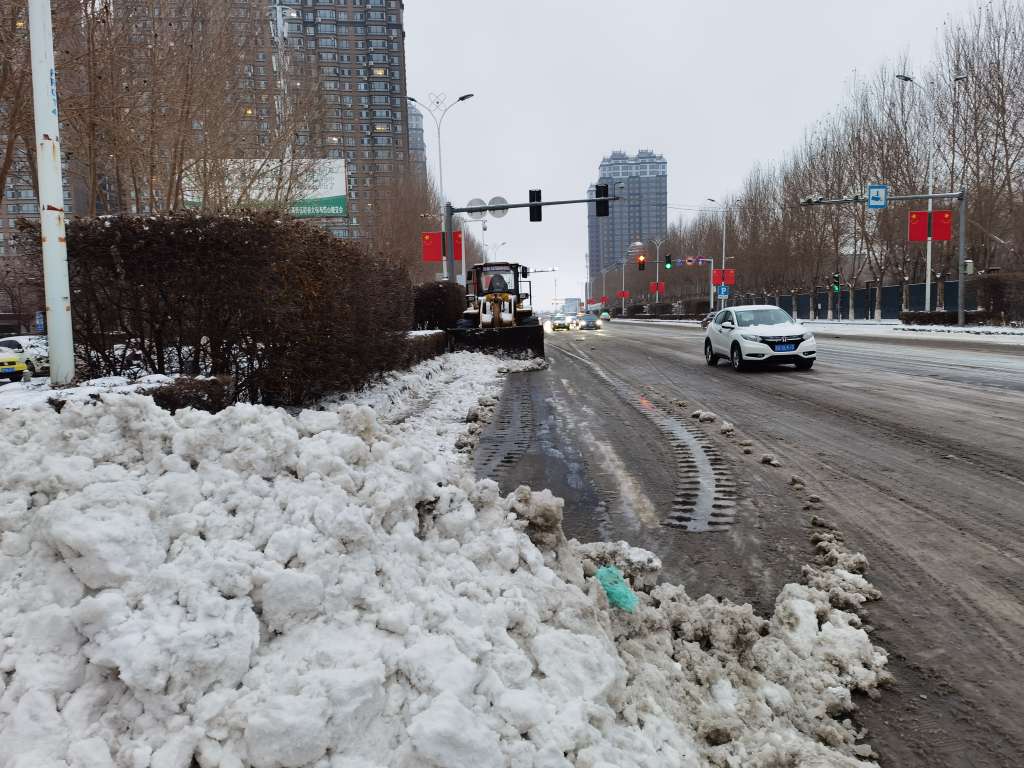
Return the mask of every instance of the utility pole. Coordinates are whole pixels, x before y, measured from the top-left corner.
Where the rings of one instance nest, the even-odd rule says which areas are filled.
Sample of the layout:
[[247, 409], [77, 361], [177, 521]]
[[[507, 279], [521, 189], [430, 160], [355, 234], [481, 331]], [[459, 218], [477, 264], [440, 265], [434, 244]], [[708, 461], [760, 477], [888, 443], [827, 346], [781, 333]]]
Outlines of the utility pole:
[[29, 19], [35, 131], [45, 298], [51, 385], [66, 385], [73, 381], [75, 374], [68, 263], [67, 254], [57, 95], [50, 0], [29, 0]]

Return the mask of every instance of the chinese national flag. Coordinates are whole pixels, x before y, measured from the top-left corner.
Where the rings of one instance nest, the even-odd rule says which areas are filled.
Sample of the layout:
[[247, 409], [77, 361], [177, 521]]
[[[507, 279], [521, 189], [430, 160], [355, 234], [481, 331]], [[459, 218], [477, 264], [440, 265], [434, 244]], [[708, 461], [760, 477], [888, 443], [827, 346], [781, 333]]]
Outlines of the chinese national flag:
[[725, 285], [731, 286], [735, 284], [735, 269], [724, 269], [723, 272], [723, 280]]
[[952, 212], [949, 210], [939, 210], [933, 211], [932, 218], [932, 237], [933, 241], [948, 241], [952, 239]]
[[600, 297], [601, 304], [602, 303], [603, 304], [608, 302], [609, 298], [606, 294]]
[[717, 286], [723, 284], [723, 269], [712, 269], [712, 280], [713, 284]]
[[[444, 252], [443, 248], [444, 238], [444, 233], [440, 232], [426, 232], [421, 234], [422, 250], [422, 260], [425, 262], [444, 262]], [[462, 232], [457, 230], [454, 234], [454, 261], [462, 261], [463, 241]]]
[[443, 262], [443, 257], [441, 232], [425, 232], [421, 234], [422, 252], [422, 260], [425, 262]]
[[908, 226], [908, 240], [912, 242], [926, 242], [928, 238], [928, 211], [912, 211], [909, 213]]

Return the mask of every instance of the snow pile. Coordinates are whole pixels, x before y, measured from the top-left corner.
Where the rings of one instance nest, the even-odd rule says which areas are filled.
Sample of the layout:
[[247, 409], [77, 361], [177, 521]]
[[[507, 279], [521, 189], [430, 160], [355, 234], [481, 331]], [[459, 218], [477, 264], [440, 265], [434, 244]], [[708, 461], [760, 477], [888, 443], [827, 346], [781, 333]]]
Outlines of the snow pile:
[[[0, 502], [0, 768], [280, 768], [653, 766], [860, 765], [852, 756], [870, 752], [836, 716], [851, 710], [850, 690], [872, 690], [884, 676], [884, 660], [854, 616], [830, 606], [828, 592], [809, 586], [787, 585], [770, 620], [758, 619], [749, 607], [688, 597], [681, 586], [656, 585], [657, 557], [624, 544], [576, 545], [561, 533], [561, 500], [523, 487], [503, 499], [493, 481], [475, 481], [455, 445], [472, 407], [492, 404], [506, 360], [464, 353], [429, 361], [361, 396], [298, 413], [242, 404], [213, 415], [184, 408], [171, 416], [140, 394], [69, 397], [59, 411], [45, 403], [0, 412], [2, 485]], [[606, 563], [622, 569], [641, 600], [635, 615], [611, 609], [592, 572]]]
[[51, 389], [48, 377], [39, 377], [23, 382], [13, 383], [0, 387], [0, 409], [13, 409], [46, 403], [51, 398], [62, 399], [69, 398], [81, 401], [107, 394], [125, 394], [143, 391], [171, 383], [176, 378], [159, 374], [152, 374], [134, 380], [126, 377], [112, 376], [89, 380], [75, 387]]

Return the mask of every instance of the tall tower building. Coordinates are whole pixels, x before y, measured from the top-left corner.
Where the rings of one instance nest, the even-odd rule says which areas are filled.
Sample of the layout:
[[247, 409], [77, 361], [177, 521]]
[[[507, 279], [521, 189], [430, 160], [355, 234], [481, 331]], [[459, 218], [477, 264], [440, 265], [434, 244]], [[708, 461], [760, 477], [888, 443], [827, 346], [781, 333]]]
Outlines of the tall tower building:
[[[622, 198], [611, 203], [609, 217], [596, 218], [593, 204], [589, 206], [588, 218], [589, 266], [591, 276], [597, 276], [604, 270], [621, 263], [626, 257], [629, 244], [636, 240], [646, 241], [664, 238], [667, 232], [667, 160], [650, 150], [641, 150], [633, 157], [621, 151], [614, 151], [600, 162], [597, 183], [609, 185], [609, 194]], [[588, 189], [588, 196], [594, 197], [594, 184]]]

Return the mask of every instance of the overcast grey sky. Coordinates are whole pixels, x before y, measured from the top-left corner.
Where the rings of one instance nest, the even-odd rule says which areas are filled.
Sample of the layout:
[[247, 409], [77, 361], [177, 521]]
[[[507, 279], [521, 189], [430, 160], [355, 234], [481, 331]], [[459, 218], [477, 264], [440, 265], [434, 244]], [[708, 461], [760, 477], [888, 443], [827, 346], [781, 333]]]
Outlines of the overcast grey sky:
[[[840, 102], [853, 74], [867, 75], [887, 60], [906, 54], [919, 66], [930, 61], [943, 22], [964, 19], [976, 3], [965, 0], [867, 0], [863, 2], [824, 0], [632, 0], [406, 0], [408, 92], [419, 100], [443, 91], [451, 99], [471, 91], [476, 97], [450, 110], [443, 125], [445, 193], [454, 204], [501, 194], [513, 202], [525, 202], [529, 188], [541, 188], [545, 200], [581, 197], [596, 176], [599, 160], [613, 149], [649, 148], [663, 154], [669, 162], [669, 205], [692, 206], [736, 190], [753, 163], [780, 159], [810, 125]], [[586, 209], [583, 205], [545, 208], [543, 223], [530, 223], [524, 210], [489, 222], [488, 243], [508, 242], [499, 255], [538, 268], [556, 267], [559, 296], [582, 295], [587, 244]], [[538, 275], [534, 282], [535, 306], [548, 308], [555, 289], [553, 275]], [[436, 132], [428, 115], [426, 122], [429, 168], [436, 173]], [[669, 222], [686, 213], [669, 209]]]

